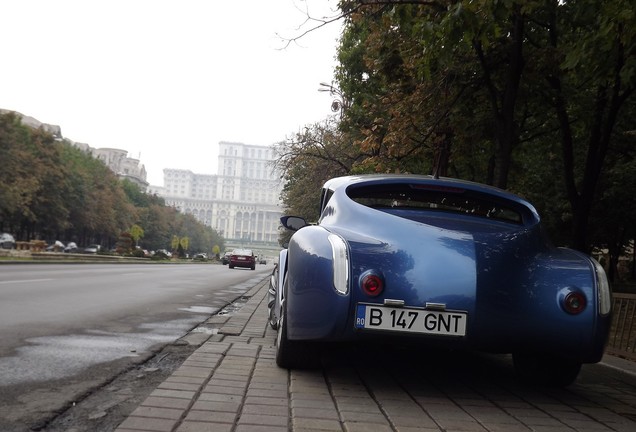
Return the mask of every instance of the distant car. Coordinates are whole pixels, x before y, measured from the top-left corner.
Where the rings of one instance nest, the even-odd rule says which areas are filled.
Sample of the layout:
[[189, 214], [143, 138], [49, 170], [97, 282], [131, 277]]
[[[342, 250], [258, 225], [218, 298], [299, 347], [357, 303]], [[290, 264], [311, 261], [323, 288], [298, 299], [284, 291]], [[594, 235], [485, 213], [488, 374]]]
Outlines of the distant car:
[[229, 264], [230, 260], [231, 252], [225, 252], [225, 253], [221, 259], [222, 264], [225, 265]]
[[259, 264], [263, 265], [267, 264], [267, 261], [265, 257], [260, 257], [259, 262]]
[[1, 233], [0, 236], [0, 248], [5, 249], [14, 249], [16, 245], [14, 237], [11, 234], [7, 233]]
[[78, 248], [76, 243], [74, 242], [69, 242], [64, 249], [64, 252], [69, 253], [74, 253], [78, 251]]
[[256, 260], [252, 250], [248, 249], [235, 249], [231, 254], [229, 260], [229, 268], [232, 269], [235, 267], [241, 267], [250, 268], [251, 270], [255, 270]]
[[199, 253], [198, 253], [193, 256], [193, 260], [200, 261], [207, 261], [208, 258], [207, 253], [203, 252]]
[[101, 246], [97, 244], [93, 244], [88, 246], [84, 249], [84, 253], [92, 254], [96, 254], [101, 251]]
[[154, 256], [161, 256], [166, 258], [170, 258], [172, 257], [172, 253], [169, 251], [165, 249], [159, 249], [155, 252]]
[[575, 380], [583, 363], [596, 363], [602, 358], [611, 322], [611, 293], [605, 272], [598, 262], [577, 251], [552, 246], [546, 238], [538, 213], [528, 201], [505, 191], [471, 182], [425, 176], [397, 175], [367, 175], [336, 178], [326, 182], [322, 190], [318, 224], [309, 226], [302, 217], [281, 217], [282, 225], [294, 231], [287, 248], [280, 252], [279, 263], [270, 279], [268, 304], [270, 325], [277, 329], [276, 362], [282, 368], [304, 367], [318, 357], [316, 351], [330, 342], [411, 343], [428, 350], [448, 349], [458, 353], [464, 350], [512, 354], [515, 371], [523, 381], [540, 384], [565, 386]]
[[52, 244], [48, 245], [45, 249], [45, 251], [54, 252], [60, 252], [64, 250], [65, 246], [61, 241], [57, 240]]

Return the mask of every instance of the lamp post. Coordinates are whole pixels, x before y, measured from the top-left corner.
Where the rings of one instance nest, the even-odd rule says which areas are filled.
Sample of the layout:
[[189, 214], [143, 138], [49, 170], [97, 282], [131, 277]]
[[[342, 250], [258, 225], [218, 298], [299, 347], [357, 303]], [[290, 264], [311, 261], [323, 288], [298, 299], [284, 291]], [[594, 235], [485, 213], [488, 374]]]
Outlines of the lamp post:
[[334, 97], [334, 98], [331, 104], [331, 108], [332, 112], [340, 112], [341, 119], [345, 110], [349, 108], [349, 101], [345, 97], [341, 90], [330, 84], [321, 81], [318, 91], [321, 92], [329, 92], [330, 96]]

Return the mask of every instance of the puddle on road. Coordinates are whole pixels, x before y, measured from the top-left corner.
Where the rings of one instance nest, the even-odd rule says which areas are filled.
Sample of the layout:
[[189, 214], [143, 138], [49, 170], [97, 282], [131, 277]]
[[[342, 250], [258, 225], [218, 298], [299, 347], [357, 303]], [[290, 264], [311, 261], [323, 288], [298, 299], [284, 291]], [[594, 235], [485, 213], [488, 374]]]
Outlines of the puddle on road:
[[218, 328], [209, 327], [205, 326], [200, 326], [195, 328], [190, 332], [193, 333], [202, 333], [210, 335], [214, 335], [218, 334], [219, 330]]
[[[161, 322], [140, 324], [136, 333], [121, 333], [90, 329], [83, 334], [31, 338], [26, 340], [27, 345], [17, 348], [14, 356], [0, 358], [0, 386], [5, 386], [71, 377], [95, 365], [129, 357], [135, 357], [148, 351], [157, 344], [169, 344], [182, 337], [190, 331], [213, 335], [218, 333], [218, 329], [203, 325], [193, 328], [199, 324], [203, 323], [213, 314], [225, 316], [232, 314], [240, 309], [250, 297], [242, 296], [222, 309], [206, 306], [195, 305], [178, 310], [193, 313], [187, 318]], [[243, 283], [224, 289], [224, 294], [239, 296], [244, 293], [257, 282], [263, 279], [259, 276]]]
[[196, 325], [207, 319], [209, 315], [193, 315], [192, 318], [143, 324], [138, 327], [143, 331], [132, 333], [120, 333], [95, 330], [88, 330], [86, 334], [81, 334], [32, 338], [26, 340], [27, 345], [16, 349], [16, 356], [0, 358], [0, 386], [12, 385], [29, 382], [42, 381], [70, 377], [94, 365], [128, 357], [136, 357], [140, 353], [148, 351], [153, 345], [170, 343], [181, 337]]
[[212, 315], [218, 311], [218, 308], [203, 306], [191, 306], [187, 308], [179, 308], [179, 310], [196, 313], [203, 313]]

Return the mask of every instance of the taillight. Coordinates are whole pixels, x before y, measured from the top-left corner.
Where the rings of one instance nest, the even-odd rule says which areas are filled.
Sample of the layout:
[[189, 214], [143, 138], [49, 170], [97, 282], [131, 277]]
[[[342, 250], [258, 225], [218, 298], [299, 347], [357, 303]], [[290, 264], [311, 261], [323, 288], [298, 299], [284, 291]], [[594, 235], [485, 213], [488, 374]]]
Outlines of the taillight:
[[593, 264], [595, 269], [598, 300], [599, 315], [606, 316], [611, 312], [612, 304], [612, 298], [610, 285], [604, 270], [602, 266], [596, 260], [592, 259]]
[[384, 283], [382, 279], [379, 275], [372, 273], [367, 273], [362, 276], [360, 280], [360, 286], [363, 292], [368, 296], [375, 297], [379, 295], [383, 292], [384, 288]]
[[584, 294], [580, 292], [574, 291], [570, 291], [563, 299], [563, 307], [565, 311], [571, 314], [579, 314], [585, 309], [587, 304], [587, 300]]
[[348, 293], [349, 275], [349, 260], [347, 246], [346, 242], [340, 237], [334, 234], [329, 234], [328, 239], [332, 247], [333, 284], [335, 289], [341, 294], [345, 295]]

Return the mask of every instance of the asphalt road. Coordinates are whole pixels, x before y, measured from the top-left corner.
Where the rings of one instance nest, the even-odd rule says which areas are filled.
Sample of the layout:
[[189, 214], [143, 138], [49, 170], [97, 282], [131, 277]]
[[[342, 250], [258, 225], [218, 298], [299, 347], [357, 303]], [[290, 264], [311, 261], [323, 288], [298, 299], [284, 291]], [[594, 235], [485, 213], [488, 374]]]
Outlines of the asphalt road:
[[134, 364], [142, 363], [162, 347], [178, 339], [237, 298], [271, 271], [271, 265], [257, 266], [257, 270], [238, 269], [230, 270], [227, 266], [204, 264], [30, 264], [0, 266], [0, 407], [0, 430], [19, 430], [18, 424], [34, 428], [94, 388], [102, 385]]

